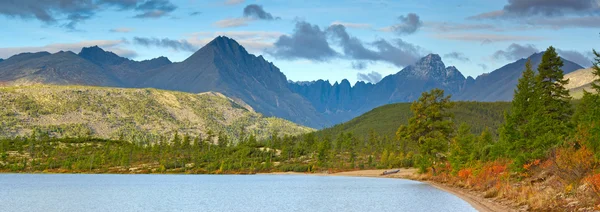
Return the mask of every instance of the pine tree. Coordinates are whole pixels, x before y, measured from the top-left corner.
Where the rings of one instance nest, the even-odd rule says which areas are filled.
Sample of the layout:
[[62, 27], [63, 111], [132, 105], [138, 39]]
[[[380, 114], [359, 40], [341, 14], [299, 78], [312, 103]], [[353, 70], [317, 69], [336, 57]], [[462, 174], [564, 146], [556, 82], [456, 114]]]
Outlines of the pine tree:
[[562, 68], [563, 62], [552, 46], [546, 50], [538, 67], [538, 74], [536, 78], [537, 94], [539, 99], [531, 126], [532, 132], [535, 137], [534, 142], [529, 142], [530, 146], [529, 149], [534, 151], [534, 155], [540, 156], [546, 150], [564, 140], [564, 138], [569, 133], [570, 121], [573, 111], [570, 101], [569, 91], [565, 87], [568, 83], [568, 79], [564, 79], [564, 74]]
[[530, 121], [536, 106], [536, 77], [531, 65], [531, 61], [528, 60], [521, 78], [519, 79], [517, 87], [515, 90], [510, 112], [505, 114], [505, 122], [500, 129], [500, 138], [499, 145], [505, 149], [496, 151], [494, 155], [501, 154], [505, 154], [502, 156], [512, 156], [523, 149], [527, 142], [533, 135], [526, 131], [525, 125]]
[[429, 92], [424, 92], [418, 100], [411, 105], [411, 110], [413, 113], [413, 117], [409, 119], [409, 123], [407, 126], [407, 138], [414, 142], [418, 143], [420, 153], [434, 160], [433, 162], [442, 154], [447, 152], [450, 140], [454, 131], [454, 125], [451, 119], [453, 118], [453, 114], [447, 111], [454, 106], [454, 103], [450, 101], [450, 96], [444, 96], [444, 91], [439, 89], [434, 89]]
[[473, 148], [473, 144], [475, 140], [475, 136], [471, 132], [470, 126], [463, 122], [459, 127], [456, 137], [454, 138], [450, 148], [451, 149], [450, 154], [449, 160], [451, 164], [454, 171], [460, 170], [470, 159]]
[[494, 144], [493, 141], [493, 137], [491, 132], [488, 127], [486, 127], [477, 140], [476, 151], [477, 149], [477, 159], [482, 160], [487, 160], [489, 155], [490, 155], [492, 146]]
[[401, 125], [398, 129], [396, 133], [396, 141], [399, 142], [401, 152], [404, 154], [407, 154], [408, 148], [408, 143], [409, 137], [406, 125]]

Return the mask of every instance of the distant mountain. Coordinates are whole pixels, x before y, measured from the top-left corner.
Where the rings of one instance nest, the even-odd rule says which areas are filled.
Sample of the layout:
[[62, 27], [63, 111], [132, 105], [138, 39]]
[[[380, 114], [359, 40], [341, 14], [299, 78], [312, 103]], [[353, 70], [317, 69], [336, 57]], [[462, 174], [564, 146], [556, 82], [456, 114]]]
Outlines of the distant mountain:
[[18, 89], [7, 87], [0, 87], [0, 98], [2, 102], [0, 109], [0, 137], [29, 136], [33, 130], [38, 129], [47, 132], [56, 137], [67, 137], [90, 136], [99, 138], [114, 139], [122, 137], [132, 141], [158, 141], [161, 136], [170, 137], [177, 131], [181, 137], [185, 134], [206, 138], [210, 131], [216, 134], [222, 132], [234, 141], [237, 141], [241, 128], [245, 130], [246, 135], [253, 134], [262, 139], [269, 137], [274, 131], [278, 131], [281, 135], [297, 135], [313, 131], [313, 130], [282, 119], [271, 117], [265, 117], [221, 94], [214, 92], [195, 94], [181, 92], [152, 89], [111, 88], [101, 87], [75, 86], [35, 85], [33, 86], [23, 86]]
[[105, 51], [97, 46], [90, 47], [83, 48], [79, 55], [81, 57], [103, 68], [108, 73], [119, 79], [120, 82], [128, 87], [137, 87], [138, 84], [144, 81], [144, 73], [150, 70], [159, 68], [173, 63], [168, 58], [164, 57], [159, 57], [154, 59], [142, 61], [134, 61], [119, 56], [111, 52]]
[[219, 36], [184, 61], [148, 71], [144, 76], [144, 82], [140, 83], [138, 87], [151, 87], [163, 89], [183, 91], [192, 93], [212, 91], [220, 92], [232, 98], [239, 99], [247, 103], [257, 111], [268, 116], [275, 116], [283, 118], [308, 126], [319, 128], [328, 124], [315, 110], [311, 104], [299, 95], [293, 92], [288, 88], [286, 76], [275, 66], [260, 56], [256, 57], [248, 52], [234, 40], [226, 37]]
[[[484, 101], [511, 101], [518, 81], [524, 71], [527, 60], [530, 59], [534, 70], [537, 71], [537, 67], [541, 63], [543, 52], [540, 52], [532, 55], [525, 59], [521, 59], [515, 62], [506, 65], [488, 74], [481, 75], [471, 84], [465, 88], [464, 92], [456, 95], [454, 99], [459, 100]], [[566, 74], [584, 68], [579, 65], [563, 58], [564, 65], [562, 69]]]
[[461, 92], [468, 82], [466, 78], [453, 66], [447, 67], [442, 61], [440, 56], [435, 54], [430, 54], [416, 62], [415, 64], [406, 67], [396, 74], [387, 76], [376, 84], [357, 82], [353, 88], [347, 80], [342, 80], [340, 84], [336, 83], [332, 85], [327, 81], [320, 80], [308, 83], [290, 83], [289, 85], [292, 90], [300, 94], [310, 101], [320, 114], [321, 112], [327, 120], [333, 123], [339, 123], [347, 121], [376, 107], [390, 103], [405, 102], [410, 102], [419, 98], [422, 92], [435, 88], [443, 89], [449, 94], [455, 94]]
[[4, 59], [0, 58], [0, 62], [4, 61]]
[[125, 86], [120, 81], [113, 76], [107, 73], [101, 68], [94, 64], [80, 57], [76, 54], [72, 52], [62, 52], [51, 54], [47, 52], [31, 53], [25, 53], [13, 56], [0, 63], [0, 81], [4, 84], [35, 84], [39, 83], [48, 84], [61, 84], [65, 85], [69, 84], [84, 85]]
[[592, 67], [587, 69], [581, 69], [570, 73], [565, 75], [565, 79], [569, 79], [569, 84], [565, 87], [570, 90], [570, 95], [576, 99], [582, 98], [584, 90], [588, 92], [595, 92], [591, 85], [592, 85], [593, 81], [597, 79], [597, 76], [593, 74], [594, 69], [593, 71]]

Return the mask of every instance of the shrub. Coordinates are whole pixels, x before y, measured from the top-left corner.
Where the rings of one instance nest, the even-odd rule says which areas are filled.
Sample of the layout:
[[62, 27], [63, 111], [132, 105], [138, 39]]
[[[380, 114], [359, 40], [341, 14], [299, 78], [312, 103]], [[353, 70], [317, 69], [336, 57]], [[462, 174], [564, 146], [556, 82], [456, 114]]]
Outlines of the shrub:
[[594, 155], [587, 147], [583, 146], [578, 149], [572, 147], [564, 148], [559, 148], [553, 151], [550, 160], [554, 161], [551, 169], [557, 176], [567, 184], [576, 183], [580, 182], [589, 172], [593, 170], [595, 164], [594, 159]]
[[597, 197], [598, 198], [600, 199], [600, 173], [598, 174], [596, 174], [586, 177], [584, 181], [590, 185], [592, 190]]

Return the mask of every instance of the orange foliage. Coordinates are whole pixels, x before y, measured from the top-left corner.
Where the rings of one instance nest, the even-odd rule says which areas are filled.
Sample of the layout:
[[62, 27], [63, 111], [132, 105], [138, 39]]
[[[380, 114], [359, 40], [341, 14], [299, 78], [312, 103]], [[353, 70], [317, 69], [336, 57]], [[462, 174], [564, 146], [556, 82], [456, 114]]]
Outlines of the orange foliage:
[[600, 197], [600, 174], [594, 174], [596, 175], [592, 175], [586, 178], [585, 179], [584, 181], [588, 183], [591, 187], [595, 194], [599, 197]]
[[554, 163], [553, 170], [557, 175], [559, 177], [567, 182], [567, 184], [578, 182], [588, 173], [594, 169], [595, 162], [593, 152], [583, 145], [582, 147], [576, 150], [573, 148], [560, 148], [556, 150], [555, 155], [553, 159]]
[[476, 186], [482, 189], [488, 189], [492, 187], [499, 187], [502, 180], [508, 177], [507, 164], [497, 161], [489, 163], [484, 165], [479, 173], [474, 176], [473, 181]]
[[530, 163], [522, 165], [524, 166], [522, 167], [526, 170], [531, 170], [529, 169], [533, 166], [538, 166], [540, 163], [540, 159], [538, 159]]
[[468, 178], [472, 176], [472, 174], [473, 170], [469, 168], [467, 169], [461, 169], [458, 173], [459, 178], [464, 179], [462, 180], [467, 180]]

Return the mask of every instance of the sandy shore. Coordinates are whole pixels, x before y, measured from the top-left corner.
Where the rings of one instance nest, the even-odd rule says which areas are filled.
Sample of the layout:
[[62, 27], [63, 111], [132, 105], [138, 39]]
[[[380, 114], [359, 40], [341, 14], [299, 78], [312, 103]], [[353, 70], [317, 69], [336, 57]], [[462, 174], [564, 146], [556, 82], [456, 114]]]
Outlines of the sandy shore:
[[[517, 211], [513, 209], [488, 199], [482, 197], [463, 189], [452, 187], [435, 182], [427, 181], [423, 181], [434, 187], [457, 196], [465, 201], [478, 211], [485, 212], [494, 212]], [[309, 175], [330, 176], [337, 176], [360, 177], [392, 178], [408, 179], [412, 180], [416, 178], [416, 169], [400, 169], [400, 172], [388, 175], [381, 175], [384, 170], [364, 170], [334, 173], [330, 174], [326, 173], [321, 173], [311, 174]], [[268, 173], [270, 174], [297, 174], [301, 175], [307, 173], [287, 172]]]

